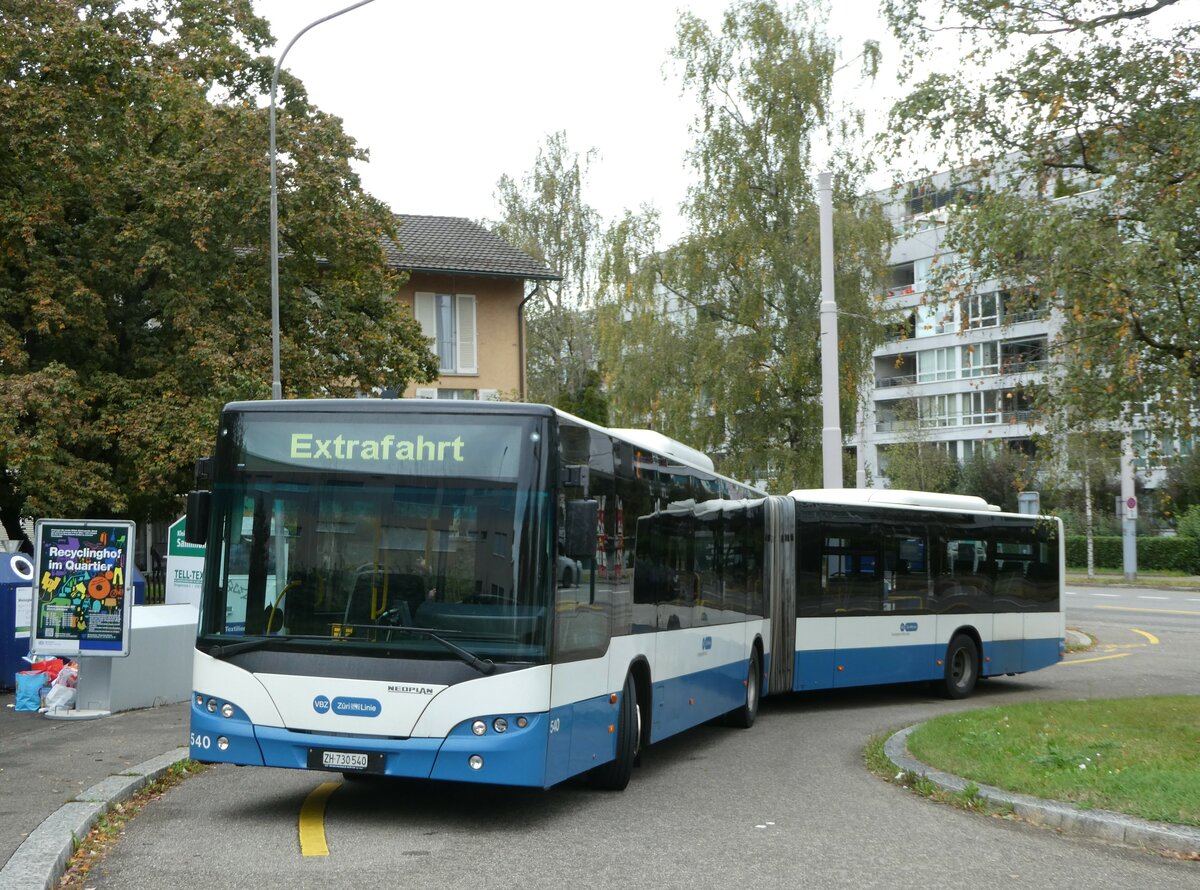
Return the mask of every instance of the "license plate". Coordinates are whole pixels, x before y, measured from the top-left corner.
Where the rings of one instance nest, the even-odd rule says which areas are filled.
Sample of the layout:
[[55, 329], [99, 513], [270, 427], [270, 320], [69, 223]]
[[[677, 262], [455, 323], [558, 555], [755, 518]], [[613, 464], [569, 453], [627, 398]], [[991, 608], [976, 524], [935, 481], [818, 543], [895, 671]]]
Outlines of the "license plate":
[[315, 769], [337, 770], [371, 772], [383, 772], [384, 766], [384, 755], [380, 753], [368, 753], [321, 749], [309, 749], [308, 756], [308, 767]]

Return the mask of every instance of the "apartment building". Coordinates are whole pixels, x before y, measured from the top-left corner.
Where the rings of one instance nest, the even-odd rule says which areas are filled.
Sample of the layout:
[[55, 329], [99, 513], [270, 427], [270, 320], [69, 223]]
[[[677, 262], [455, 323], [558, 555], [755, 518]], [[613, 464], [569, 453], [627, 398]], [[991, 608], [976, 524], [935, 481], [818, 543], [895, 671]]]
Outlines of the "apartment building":
[[[1035, 429], [1030, 410], [1029, 387], [1043, 380], [1050, 360], [1049, 350], [1060, 322], [1048, 308], [1032, 303], [1028, 294], [1007, 289], [998, 282], [977, 280], [956, 267], [956, 257], [943, 247], [947, 215], [954, 207], [970, 203], [971, 194], [954, 185], [949, 174], [941, 174], [926, 187], [907, 186], [883, 196], [898, 237], [892, 251], [892, 280], [884, 306], [899, 319], [886, 342], [873, 355], [873, 382], [860, 409], [859, 426], [847, 439], [857, 447], [875, 486], [887, 486], [888, 447], [915, 441], [936, 443], [961, 462], [983, 449], [1009, 447], [1033, 454]], [[954, 269], [954, 283], [938, 282], [938, 275]]]

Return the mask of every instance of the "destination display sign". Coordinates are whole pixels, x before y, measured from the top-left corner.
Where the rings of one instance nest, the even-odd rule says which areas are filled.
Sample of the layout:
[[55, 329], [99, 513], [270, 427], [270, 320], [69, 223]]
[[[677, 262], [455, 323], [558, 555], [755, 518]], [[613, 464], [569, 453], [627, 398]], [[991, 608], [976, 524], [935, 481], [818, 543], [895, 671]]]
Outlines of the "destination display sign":
[[500, 480], [517, 478], [523, 450], [533, 447], [528, 427], [518, 424], [453, 422], [413, 416], [402, 423], [328, 421], [324, 419], [263, 420], [244, 418], [241, 462], [247, 469], [276, 468], [280, 465], [324, 471], [427, 476], [459, 476]]

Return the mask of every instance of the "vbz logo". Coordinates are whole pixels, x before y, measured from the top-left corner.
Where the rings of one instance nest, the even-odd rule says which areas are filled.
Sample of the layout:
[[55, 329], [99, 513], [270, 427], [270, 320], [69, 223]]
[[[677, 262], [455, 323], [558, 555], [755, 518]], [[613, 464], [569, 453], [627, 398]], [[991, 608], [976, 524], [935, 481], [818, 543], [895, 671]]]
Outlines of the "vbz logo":
[[313, 702], [313, 708], [318, 714], [322, 714], [326, 713], [330, 710], [331, 704], [329, 699], [322, 695], [318, 695]]
[[900, 631], [903, 633], [908, 633], [918, 631], [918, 622], [905, 622], [900, 624]]

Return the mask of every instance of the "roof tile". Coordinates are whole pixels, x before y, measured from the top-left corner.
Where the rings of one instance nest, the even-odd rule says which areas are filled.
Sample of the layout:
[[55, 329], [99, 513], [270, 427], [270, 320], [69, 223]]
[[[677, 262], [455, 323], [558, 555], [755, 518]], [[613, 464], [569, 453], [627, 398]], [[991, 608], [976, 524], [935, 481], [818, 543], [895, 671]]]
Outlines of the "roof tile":
[[562, 276], [483, 227], [465, 218], [397, 214], [397, 242], [384, 238], [384, 245], [389, 264], [396, 268], [413, 271], [484, 275], [532, 280], [558, 280]]

